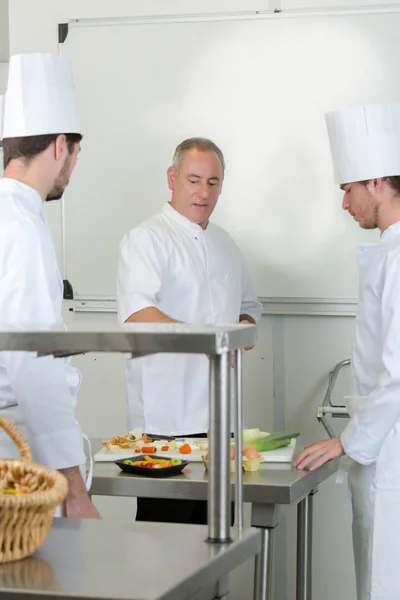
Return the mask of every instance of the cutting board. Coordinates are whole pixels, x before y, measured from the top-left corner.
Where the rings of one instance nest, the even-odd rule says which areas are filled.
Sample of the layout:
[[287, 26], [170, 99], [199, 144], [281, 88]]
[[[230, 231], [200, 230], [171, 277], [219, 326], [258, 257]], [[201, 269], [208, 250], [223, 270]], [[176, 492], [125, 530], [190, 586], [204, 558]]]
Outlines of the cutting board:
[[[296, 445], [296, 439], [292, 439], [291, 444], [288, 446], [276, 449], [272, 451], [260, 453], [263, 456], [266, 463], [291, 463], [292, 461]], [[113, 448], [112, 450], [107, 452], [105, 447], [94, 455], [94, 460], [97, 462], [113, 462], [118, 459], [126, 459], [135, 456], [135, 452], [130, 449]], [[202, 455], [207, 453], [204, 451], [194, 451], [190, 454], [181, 454], [178, 449], [177, 451], [169, 451], [163, 452], [159, 451], [155, 454], [168, 458], [178, 458], [192, 462], [202, 462]]]

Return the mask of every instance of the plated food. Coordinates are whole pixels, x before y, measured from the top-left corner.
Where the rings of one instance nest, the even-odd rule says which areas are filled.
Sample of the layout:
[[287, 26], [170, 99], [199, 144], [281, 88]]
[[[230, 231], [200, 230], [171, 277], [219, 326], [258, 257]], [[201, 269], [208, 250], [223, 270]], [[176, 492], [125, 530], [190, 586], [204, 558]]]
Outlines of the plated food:
[[158, 456], [140, 455], [142, 456], [133, 457], [126, 459], [116, 460], [115, 463], [120, 467], [122, 471], [137, 475], [141, 475], [151, 477], [167, 477], [180, 474], [184, 468], [188, 465], [188, 462], [183, 460], [174, 458], [170, 460]]
[[157, 459], [153, 457], [146, 455], [143, 460], [138, 460], [126, 459], [123, 461], [125, 465], [126, 464], [138, 466], [148, 468], [155, 468], [153, 469], [166, 468], [181, 465], [183, 461], [174, 458], [170, 460], [164, 459]]

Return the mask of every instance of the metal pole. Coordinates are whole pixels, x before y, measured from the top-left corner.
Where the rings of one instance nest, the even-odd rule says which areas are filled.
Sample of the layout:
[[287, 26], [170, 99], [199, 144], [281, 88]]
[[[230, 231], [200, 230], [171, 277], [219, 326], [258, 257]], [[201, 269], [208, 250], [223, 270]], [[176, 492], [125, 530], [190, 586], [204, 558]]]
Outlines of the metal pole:
[[218, 543], [223, 543], [231, 541], [230, 534], [230, 368], [229, 351], [219, 355], [210, 357], [210, 383], [209, 406], [209, 450], [208, 455], [209, 475], [208, 498], [208, 541]]
[[272, 580], [273, 558], [273, 541], [274, 529], [262, 528], [261, 531], [261, 551], [256, 557], [254, 587], [254, 600], [272, 600]]
[[297, 544], [297, 577], [296, 600], [311, 600], [312, 594], [312, 529], [313, 507], [313, 493], [298, 504]]
[[235, 445], [235, 523], [238, 535], [242, 535], [243, 527], [243, 476], [242, 455], [243, 439], [242, 441], [243, 421], [243, 394], [242, 349], [235, 350], [235, 429], [234, 433]]

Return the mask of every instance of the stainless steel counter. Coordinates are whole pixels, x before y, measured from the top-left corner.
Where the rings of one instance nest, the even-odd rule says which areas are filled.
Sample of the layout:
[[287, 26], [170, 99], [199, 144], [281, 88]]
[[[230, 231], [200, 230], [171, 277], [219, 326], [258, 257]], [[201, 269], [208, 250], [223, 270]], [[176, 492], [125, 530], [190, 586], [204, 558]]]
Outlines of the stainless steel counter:
[[[95, 464], [94, 476], [91, 491], [93, 495], [145, 497], [181, 498], [207, 500], [208, 475], [202, 463], [191, 463], [184, 469], [183, 474], [165, 479], [155, 479], [122, 473], [118, 466], [113, 463], [104, 463], [100, 462]], [[259, 472], [244, 472], [243, 477], [243, 492], [244, 502], [255, 504], [295, 505], [308, 495], [316, 487], [337, 471], [337, 462], [330, 462], [314, 472], [296, 471], [287, 463], [274, 463], [261, 465]], [[101, 446], [98, 440], [92, 440], [92, 447], [95, 453]], [[234, 475], [231, 474], [231, 498], [234, 499]]]
[[[296, 470], [289, 463], [264, 463], [258, 472], [243, 474], [243, 501], [252, 504], [251, 525], [261, 530], [261, 551], [256, 560], [255, 571], [254, 600], [272, 600], [272, 573], [274, 530], [279, 524], [283, 506], [297, 506], [298, 521], [297, 554], [297, 600], [311, 600], [311, 590], [312, 527], [313, 523], [313, 499], [318, 486], [338, 470], [339, 461], [331, 461], [313, 472]], [[190, 463], [179, 476], [163, 479], [155, 479], [123, 473], [114, 463], [96, 463], [91, 491], [91, 495], [178, 498], [206, 500], [208, 496], [208, 475], [202, 463]], [[92, 440], [92, 448], [94, 452], [101, 448], [100, 440]], [[231, 475], [230, 497], [234, 499], [234, 475]]]
[[227, 544], [206, 544], [207, 526], [197, 526], [144, 523], [137, 523], [127, 528], [115, 528], [110, 521], [55, 519], [49, 535], [41, 549], [32, 558], [0, 566], [0, 597], [22, 599], [32, 596], [44, 600], [59, 598], [109, 600], [192, 600], [196, 599], [209, 600], [216, 596], [218, 585], [230, 571], [256, 554], [260, 548], [260, 533], [255, 529], [245, 531], [240, 539]]

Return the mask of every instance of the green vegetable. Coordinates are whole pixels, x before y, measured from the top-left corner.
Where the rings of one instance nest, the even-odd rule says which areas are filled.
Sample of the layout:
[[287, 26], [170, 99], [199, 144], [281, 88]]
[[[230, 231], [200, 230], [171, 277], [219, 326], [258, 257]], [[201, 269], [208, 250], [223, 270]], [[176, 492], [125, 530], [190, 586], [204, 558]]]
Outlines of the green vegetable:
[[182, 464], [182, 463], [181, 459], [177, 458], [172, 458], [171, 461], [172, 466], [176, 466]]
[[122, 462], [125, 464], [130, 464], [128, 465], [132, 464], [132, 461], [128, 459], [127, 459]]
[[250, 444], [255, 440], [260, 439], [260, 429], [245, 429], [242, 434], [243, 442], [243, 443]]
[[255, 440], [250, 444], [259, 452], [270, 451], [290, 444], [292, 438], [296, 438], [301, 434], [298, 432], [288, 430], [286, 431], [281, 431], [272, 433], [268, 436], [264, 438]]

